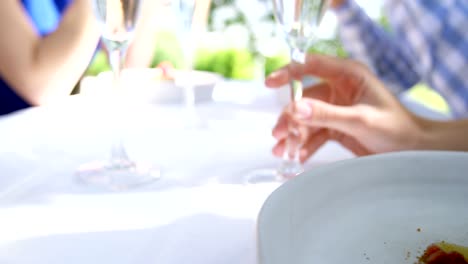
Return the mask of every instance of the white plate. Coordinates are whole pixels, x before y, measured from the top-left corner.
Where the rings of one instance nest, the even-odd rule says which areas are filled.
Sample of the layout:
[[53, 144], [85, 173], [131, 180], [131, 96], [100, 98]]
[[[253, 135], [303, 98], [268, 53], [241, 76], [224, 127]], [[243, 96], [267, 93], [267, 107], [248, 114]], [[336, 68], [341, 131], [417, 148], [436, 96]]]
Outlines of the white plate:
[[443, 240], [468, 246], [468, 153], [436, 152], [407, 152], [382, 155], [345, 161], [315, 169], [286, 183], [275, 191], [267, 200], [261, 210], [258, 221], [258, 247], [260, 263], [267, 264], [301, 263], [316, 264], [369, 263], [389, 264], [393, 263], [412, 264], [429, 244]]
[[[215, 73], [200, 71], [186, 71], [176, 70], [176, 74], [180, 77], [181, 82], [176, 84], [174, 80], [162, 80], [158, 77], [161, 76], [161, 70], [158, 68], [137, 68], [133, 69], [127, 69], [123, 71], [121, 80], [124, 88], [128, 95], [153, 103], [179, 103], [184, 101], [184, 91], [181, 86], [187, 83], [193, 85], [195, 100], [197, 102], [211, 101], [213, 90], [217, 82], [221, 81], [222, 77]], [[95, 77], [85, 77], [80, 83], [80, 93], [87, 95], [106, 94], [112, 86], [112, 72], [104, 72]]]

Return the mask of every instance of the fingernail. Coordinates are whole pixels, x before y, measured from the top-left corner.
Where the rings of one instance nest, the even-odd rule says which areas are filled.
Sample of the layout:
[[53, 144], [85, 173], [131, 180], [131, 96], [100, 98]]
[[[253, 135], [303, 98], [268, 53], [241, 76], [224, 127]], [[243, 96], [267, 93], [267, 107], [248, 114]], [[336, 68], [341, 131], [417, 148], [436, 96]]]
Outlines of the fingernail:
[[272, 131], [272, 136], [277, 139], [279, 138], [279, 135], [277, 134], [279, 134], [277, 130], [277, 127], [274, 127]]
[[274, 71], [276, 72], [272, 72], [269, 76], [268, 74], [267, 78], [277, 78], [275, 77], [279, 76], [280, 72], [278, 71]]
[[269, 77], [276, 77], [278, 75], [278, 71], [273, 71], [275, 72], [269, 73], [271, 74], [267, 76]]
[[312, 113], [312, 109], [310, 105], [306, 103], [302, 102], [298, 102], [295, 104], [295, 108], [293, 110], [294, 116], [298, 118], [299, 119], [307, 119], [311, 117]]
[[277, 145], [273, 147], [272, 152], [274, 156], [281, 157], [283, 153], [282, 152], [279, 146]]

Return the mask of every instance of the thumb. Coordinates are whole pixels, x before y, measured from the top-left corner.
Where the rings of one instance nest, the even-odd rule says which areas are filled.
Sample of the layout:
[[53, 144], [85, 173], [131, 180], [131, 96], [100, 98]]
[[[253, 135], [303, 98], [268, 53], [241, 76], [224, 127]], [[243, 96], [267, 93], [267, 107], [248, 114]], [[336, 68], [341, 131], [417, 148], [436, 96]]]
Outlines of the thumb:
[[349, 134], [356, 130], [364, 125], [364, 119], [357, 107], [353, 106], [341, 106], [335, 105], [318, 100], [310, 99], [303, 99], [292, 104], [289, 110], [293, 118], [298, 122], [307, 126], [320, 127], [332, 129], [339, 131], [343, 133]]

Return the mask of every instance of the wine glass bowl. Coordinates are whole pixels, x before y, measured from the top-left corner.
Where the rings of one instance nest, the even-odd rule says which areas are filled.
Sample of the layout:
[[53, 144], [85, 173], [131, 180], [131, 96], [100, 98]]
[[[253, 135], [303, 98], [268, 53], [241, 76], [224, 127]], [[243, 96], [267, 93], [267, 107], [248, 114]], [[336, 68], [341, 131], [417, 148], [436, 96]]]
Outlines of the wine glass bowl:
[[128, 40], [131, 36], [135, 28], [138, 18], [140, 10], [141, 1], [132, 1], [110, 0], [94, 0], [93, 2], [94, 12], [102, 28], [102, 37], [105, 39], [111, 39], [117, 41], [121, 41]]
[[[285, 38], [292, 52], [296, 52], [305, 53], [313, 44], [318, 38], [315, 33], [317, 31], [321, 21], [330, 3], [330, 0], [272, 0], [275, 19], [285, 35]], [[303, 59], [292, 54], [291, 60], [303, 63]]]
[[[197, 46], [197, 26], [196, 24], [197, 0], [173, 0], [173, 4], [175, 5], [175, 13], [178, 18], [179, 23], [176, 29], [176, 34], [178, 38], [183, 59], [183, 69], [189, 72], [193, 72], [194, 65], [194, 57]], [[203, 123], [196, 110], [196, 101], [193, 80], [182, 75], [175, 75], [175, 81], [178, 86], [182, 87], [184, 95], [184, 103], [186, 116], [185, 117], [187, 128], [196, 128], [203, 127]]]

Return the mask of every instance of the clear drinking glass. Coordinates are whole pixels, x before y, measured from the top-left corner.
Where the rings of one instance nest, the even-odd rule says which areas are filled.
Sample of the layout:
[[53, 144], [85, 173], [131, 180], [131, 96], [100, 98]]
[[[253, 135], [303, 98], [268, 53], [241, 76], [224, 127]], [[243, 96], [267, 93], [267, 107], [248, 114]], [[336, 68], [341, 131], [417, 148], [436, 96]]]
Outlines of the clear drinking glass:
[[[121, 70], [127, 49], [132, 39], [134, 30], [138, 19], [142, 0], [91, 0], [93, 3], [93, 10], [99, 22], [102, 29], [102, 41], [107, 49], [109, 57], [109, 62], [113, 72], [113, 84], [112, 94], [109, 94], [110, 99], [119, 98], [118, 94], [121, 89], [120, 84], [120, 76]], [[114, 189], [125, 189], [142, 185], [157, 180], [160, 176], [160, 171], [152, 166], [134, 161], [129, 158], [126, 151], [121, 138], [120, 138], [113, 143], [110, 155], [110, 159], [100, 162], [96, 162], [85, 164], [78, 169], [77, 173], [78, 179], [87, 184], [102, 186]], [[121, 120], [119, 120], [119, 115], [120, 107], [114, 105], [115, 109], [109, 119], [115, 127], [113, 131], [118, 134], [122, 128]]]
[[[285, 36], [290, 52], [291, 63], [304, 63], [307, 51], [317, 39], [316, 32], [325, 13], [329, 5], [330, 0], [272, 0], [275, 18]], [[280, 166], [275, 170], [258, 170], [249, 174], [247, 178], [247, 183], [256, 183], [278, 181], [284, 181], [290, 178], [294, 177], [303, 172], [303, 167], [299, 159], [300, 144], [299, 143], [299, 132], [291, 127], [286, 143], [286, 149], [283, 155], [283, 160]], [[292, 102], [302, 98], [303, 89], [302, 82], [298, 80], [292, 80], [290, 84]]]
[[194, 23], [194, 18], [197, 5], [197, 0], [173, 0], [173, 4], [175, 5], [175, 12], [178, 18], [179, 25], [176, 29], [176, 33], [179, 41], [183, 59], [183, 65], [180, 71], [175, 75], [175, 84], [183, 89], [184, 103], [186, 112], [185, 119], [185, 125], [188, 127], [197, 127], [201, 125], [201, 121], [196, 111], [196, 104], [195, 89], [192, 77], [194, 73], [193, 69], [194, 65], [194, 58], [197, 45], [196, 37], [197, 31], [197, 27]]

